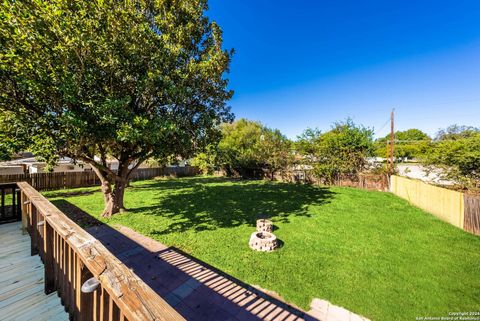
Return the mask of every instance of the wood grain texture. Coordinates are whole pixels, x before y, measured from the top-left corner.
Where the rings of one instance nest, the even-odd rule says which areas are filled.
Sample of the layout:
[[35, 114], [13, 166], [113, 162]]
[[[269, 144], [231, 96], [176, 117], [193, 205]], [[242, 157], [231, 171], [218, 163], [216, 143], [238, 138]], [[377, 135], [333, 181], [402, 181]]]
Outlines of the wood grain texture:
[[44, 294], [43, 266], [39, 256], [30, 256], [30, 240], [28, 235], [22, 235], [21, 230], [21, 222], [0, 225], [0, 264], [0, 321], [24, 320], [47, 321], [68, 321], [68, 316], [61, 305], [60, 300], [55, 293], [48, 295]]
[[465, 212], [464, 217], [464, 229], [467, 231], [480, 236], [480, 196], [474, 195], [464, 194], [464, 208]]
[[463, 193], [431, 185], [421, 181], [393, 175], [391, 177], [391, 192], [400, 197], [404, 198], [414, 205], [453, 225], [463, 229], [464, 225], [464, 204]]
[[[50, 291], [53, 287], [58, 290], [63, 302], [68, 302], [72, 296], [64, 286], [66, 284], [65, 271], [67, 263], [64, 254], [70, 250], [74, 251], [73, 268], [73, 287], [69, 285], [74, 293], [75, 304], [70, 307], [66, 307], [69, 312], [73, 309], [74, 320], [93, 320], [93, 315], [82, 314], [82, 303], [80, 289], [82, 282], [82, 278], [87, 272], [100, 281], [102, 289], [107, 292], [110, 300], [109, 307], [113, 319], [119, 319], [121, 315], [130, 321], [139, 320], [159, 320], [163, 321], [184, 320], [177, 312], [97, 240], [71, 220], [30, 185], [25, 182], [21, 182], [17, 185], [23, 192], [25, 199], [29, 200], [36, 209], [43, 217], [45, 221], [44, 230], [44, 243], [46, 276], [46, 290]], [[93, 313], [89, 303], [86, 313]]]

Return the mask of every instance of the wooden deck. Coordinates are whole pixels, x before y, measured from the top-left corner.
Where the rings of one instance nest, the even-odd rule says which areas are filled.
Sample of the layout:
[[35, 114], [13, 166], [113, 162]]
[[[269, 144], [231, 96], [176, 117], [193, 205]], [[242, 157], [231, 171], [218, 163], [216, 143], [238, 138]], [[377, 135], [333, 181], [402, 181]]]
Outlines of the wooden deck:
[[38, 255], [30, 256], [30, 238], [28, 234], [22, 235], [20, 222], [6, 224], [0, 225], [0, 320], [11, 321], [59, 321], [68, 320], [68, 314], [66, 313], [56, 292], [46, 295], [44, 293], [44, 267]]

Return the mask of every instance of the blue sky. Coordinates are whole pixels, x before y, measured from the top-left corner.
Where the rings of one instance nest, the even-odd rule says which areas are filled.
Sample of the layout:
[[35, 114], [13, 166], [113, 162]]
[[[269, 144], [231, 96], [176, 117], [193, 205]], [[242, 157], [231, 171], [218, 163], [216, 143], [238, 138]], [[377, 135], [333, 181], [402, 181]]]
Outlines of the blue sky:
[[388, 119], [391, 108], [396, 108], [396, 129], [420, 128], [430, 134], [453, 123], [480, 127], [480, 1], [392, 1], [334, 1], [298, 0], [294, 1], [276, 0], [210, 0], [208, 15], [220, 25], [224, 32], [224, 46], [236, 50], [229, 75], [230, 87], [236, 91], [230, 104], [236, 116], [260, 121], [270, 127], [277, 128], [293, 139], [307, 127], [317, 127], [325, 131], [335, 121], [351, 117], [356, 122], [375, 129], [380, 137], [388, 133], [388, 126], [383, 126]]

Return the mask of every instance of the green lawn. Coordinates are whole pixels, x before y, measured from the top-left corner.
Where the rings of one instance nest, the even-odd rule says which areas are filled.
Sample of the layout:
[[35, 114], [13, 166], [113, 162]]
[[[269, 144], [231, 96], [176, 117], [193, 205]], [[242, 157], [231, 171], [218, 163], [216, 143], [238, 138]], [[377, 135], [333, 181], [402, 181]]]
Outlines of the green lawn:
[[[173, 245], [242, 280], [277, 292], [288, 301], [307, 309], [312, 298], [323, 298], [373, 320], [414, 320], [418, 316], [447, 316], [450, 311], [480, 311], [480, 238], [472, 235], [441, 221], [391, 194], [338, 187], [327, 188], [260, 181], [233, 181], [216, 178], [185, 178], [136, 182], [128, 189], [125, 199], [129, 212], [114, 216], [107, 224], [122, 224], [168, 245]], [[68, 208], [71, 203], [97, 218], [103, 207], [103, 199], [97, 188], [79, 189], [44, 193], [61, 208]], [[284, 245], [274, 253], [261, 253], [250, 250], [248, 246], [249, 235], [255, 230], [255, 219], [262, 216], [271, 217], [276, 227], [274, 232]]]

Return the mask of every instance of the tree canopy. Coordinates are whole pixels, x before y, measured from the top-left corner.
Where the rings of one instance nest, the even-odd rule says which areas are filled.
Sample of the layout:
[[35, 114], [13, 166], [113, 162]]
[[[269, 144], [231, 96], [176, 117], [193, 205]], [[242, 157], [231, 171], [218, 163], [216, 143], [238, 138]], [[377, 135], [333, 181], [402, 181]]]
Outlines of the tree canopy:
[[[234, 93], [226, 88], [229, 81], [225, 77], [233, 52], [222, 49], [222, 33], [220, 27], [206, 17], [207, 0], [152, 1], [142, 0], [123, 1], [105, 0], [81, 1], [48, 0], [6, 0], [0, 3], [0, 111], [8, 117], [8, 126], [2, 126], [0, 136], [15, 137], [15, 142], [1, 147], [2, 154], [26, 147], [52, 164], [60, 156], [68, 156], [91, 165], [101, 180], [106, 203], [104, 215], [109, 216], [123, 208], [123, 193], [130, 174], [139, 164], [149, 158], [187, 157], [219, 138], [219, 124], [231, 121], [233, 117], [226, 103]], [[115, 172], [106, 167], [109, 156], [119, 160], [119, 170]]]
[[[396, 131], [394, 134], [395, 143], [395, 147], [394, 156], [401, 158], [417, 158], [421, 156], [425, 151], [431, 139], [427, 134], [422, 131], [418, 129], [410, 129], [403, 131]], [[380, 138], [375, 141], [375, 155], [379, 157], [386, 157], [387, 153], [387, 144], [390, 139], [390, 135], [389, 134], [384, 137]]]
[[478, 133], [480, 132], [480, 128], [476, 128], [471, 126], [463, 126], [455, 124], [443, 129], [439, 130], [436, 135], [435, 140], [439, 141], [446, 140], [453, 140], [467, 138], [473, 136]]
[[299, 138], [297, 142], [297, 147], [300, 152], [304, 154], [305, 160], [314, 167], [315, 174], [327, 183], [331, 183], [341, 177], [354, 177], [366, 167], [366, 158], [372, 153], [373, 143], [373, 130], [354, 123], [350, 118], [345, 121], [335, 123], [330, 131], [323, 133], [315, 129], [307, 129]]
[[221, 125], [221, 139], [217, 147], [211, 146], [206, 153], [199, 153], [194, 160], [194, 164], [201, 167], [205, 172], [212, 171], [212, 168], [217, 167], [224, 169], [230, 175], [250, 176], [256, 171], [265, 171], [272, 177], [278, 170], [286, 168], [290, 162], [293, 156], [291, 150], [291, 143], [278, 129], [271, 129], [258, 122], [245, 119], [240, 119], [230, 124], [226, 123]]
[[470, 127], [453, 125], [444, 130], [440, 130], [437, 136], [437, 140], [432, 143], [423, 155], [422, 160], [425, 165], [436, 168], [441, 168], [443, 178], [452, 180], [462, 185], [466, 188], [480, 189], [480, 131]]

